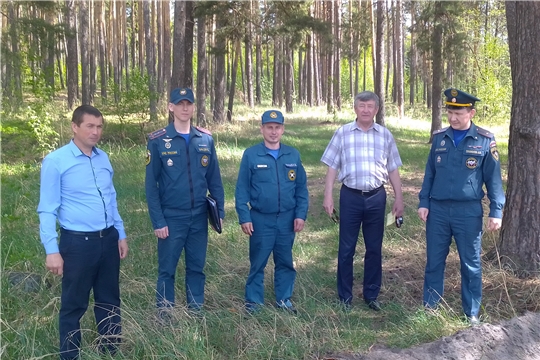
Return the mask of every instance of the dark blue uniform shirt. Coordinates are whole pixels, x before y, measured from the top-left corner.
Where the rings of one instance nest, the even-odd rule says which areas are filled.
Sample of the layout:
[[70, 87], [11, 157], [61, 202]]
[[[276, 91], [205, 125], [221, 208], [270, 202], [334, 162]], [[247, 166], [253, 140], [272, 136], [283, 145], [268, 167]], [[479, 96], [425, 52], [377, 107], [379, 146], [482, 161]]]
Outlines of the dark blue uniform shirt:
[[280, 146], [278, 158], [274, 159], [267, 151], [263, 142], [245, 150], [241, 162], [236, 189], [236, 208], [239, 218], [239, 223], [252, 222], [249, 209], [251, 208], [261, 213], [272, 214], [294, 210], [296, 218], [306, 220], [309, 200], [308, 198], [307, 177], [298, 152], [295, 148], [282, 144]]
[[206, 198], [208, 190], [217, 201], [220, 218], [224, 219], [224, 192], [214, 142], [212, 136], [191, 126], [189, 146], [183, 137], [175, 130], [173, 122], [166, 127], [150, 134], [147, 147], [146, 185], [146, 194], [150, 217], [155, 230], [167, 226], [165, 217], [173, 217], [177, 214], [186, 210], [197, 209], [206, 212]]
[[452, 127], [439, 130], [434, 133], [433, 140], [426, 166], [425, 175], [419, 197], [420, 201], [419, 208], [430, 208], [430, 199], [439, 200], [468, 201], [481, 200], [485, 194], [482, 188], [485, 183], [487, 190], [487, 195], [490, 201], [489, 217], [496, 218], [502, 218], [502, 211], [505, 201], [505, 197], [502, 185], [500, 162], [493, 133], [472, 124], [460, 145], [455, 146]]

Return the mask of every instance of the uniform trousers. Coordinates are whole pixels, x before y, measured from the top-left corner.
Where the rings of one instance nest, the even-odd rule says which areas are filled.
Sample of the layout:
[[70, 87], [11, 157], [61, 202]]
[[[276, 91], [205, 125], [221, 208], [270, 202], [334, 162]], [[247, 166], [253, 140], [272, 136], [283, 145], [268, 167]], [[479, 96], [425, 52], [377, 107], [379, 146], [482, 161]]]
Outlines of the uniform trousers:
[[88, 308], [91, 288], [94, 295], [94, 312], [100, 340], [100, 351], [115, 353], [120, 342], [120, 336], [121, 332], [119, 276], [120, 259], [118, 246], [119, 234], [115, 228], [111, 228], [105, 236], [93, 235], [75, 235], [71, 232], [62, 230], [60, 238], [59, 251], [64, 261], [62, 283], [61, 306], [59, 316], [60, 348], [60, 359], [75, 359], [79, 356], [81, 341], [80, 320]]
[[466, 316], [478, 316], [482, 295], [482, 278], [480, 253], [481, 249], [482, 223], [483, 209], [480, 201], [438, 201], [432, 199], [426, 224], [427, 254], [425, 273], [423, 301], [424, 306], [435, 308], [443, 296], [444, 284], [444, 272], [451, 242], [453, 236], [456, 244], [460, 260], [462, 308]]
[[250, 240], [249, 250], [250, 270], [246, 284], [245, 291], [245, 297], [246, 303], [264, 304], [264, 270], [267, 264], [270, 254], [273, 253], [274, 267], [274, 290], [277, 303], [288, 300], [292, 297], [296, 275], [296, 271], [293, 264], [292, 249], [295, 236], [294, 227], [295, 211], [293, 210], [276, 214], [264, 214], [252, 209], [250, 213], [254, 230]]
[[208, 218], [205, 206], [204, 208], [181, 211], [174, 218], [165, 218], [170, 235], [165, 239], [158, 239], [158, 272], [156, 300], [157, 307], [173, 307], [175, 303], [175, 278], [178, 263], [183, 250], [185, 249], [185, 281], [186, 301], [189, 308], [200, 309], [204, 303], [205, 275], [203, 271], [205, 266], [208, 240]]
[[374, 300], [378, 297], [382, 281], [382, 246], [384, 231], [384, 226], [386, 202], [386, 193], [383, 187], [371, 194], [364, 194], [357, 190], [351, 189], [343, 185], [340, 191], [340, 212], [337, 287], [340, 301], [350, 304], [353, 297], [352, 291], [353, 285], [353, 259], [355, 254], [359, 233], [361, 226], [366, 250], [364, 258], [363, 298], [368, 301]]

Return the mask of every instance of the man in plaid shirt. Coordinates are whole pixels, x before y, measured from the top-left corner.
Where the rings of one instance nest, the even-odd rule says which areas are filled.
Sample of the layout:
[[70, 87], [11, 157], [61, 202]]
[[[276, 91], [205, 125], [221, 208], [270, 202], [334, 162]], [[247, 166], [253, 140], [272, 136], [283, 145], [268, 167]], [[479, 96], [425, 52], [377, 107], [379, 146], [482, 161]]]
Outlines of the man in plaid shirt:
[[380, 290], [382, 278], [382, 245], [384, 230], [386, 199], [385, 185], [389, 180], [395, 192], [395, 200], [392, 210], [394, 217], [401, 217], [404, 209], [399, 168], [402, 164], [394, 138], [387, 128], [373, 122], [379, 108], [379, 98], [374, 92], [366, 91], [355, 96], [354, 109], [357, 116], [356, 120], [341, 127], [335, 132], [321, 159], [328, 167], [326, 176], [323, 206], [329, 217], [335, 212], [332, 191], [336, 177], [342, 183], [339, 206], [340, 212], [337, 281], [338, 294], [341, 302], [346, 309], [350, 309], [352, 300], [353, 272], [353, 259], [361, 226], [365, 245], [363, 295], [366, 304], [375, 311], [379, 311], [381, 307], [377, 299]]

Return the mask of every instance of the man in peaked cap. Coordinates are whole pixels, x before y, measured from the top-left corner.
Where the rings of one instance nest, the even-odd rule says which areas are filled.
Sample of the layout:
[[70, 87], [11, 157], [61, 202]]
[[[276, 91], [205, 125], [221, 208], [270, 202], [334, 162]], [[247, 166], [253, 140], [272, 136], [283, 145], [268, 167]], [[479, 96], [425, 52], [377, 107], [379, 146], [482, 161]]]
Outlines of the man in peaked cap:
[[426, 308], [433, 309], [437, 307], [443, 295], [445, 265], [452, 237], [454, 237], [461, 262], [461, 294], [463, 311], [472, 325], [478, 324], [482, 293], [481, 260], [480, 256], [483, 219], [483, 211], [481, 201], [484, 196], [482, 185], [486, 185], [488, 197], [490, 201], [487, 229], [491, 231], [499, 229], [501, 225], [502, 211], [505, 201], [501, 175], [500, 163], [494, 135], [488, 131], [477, 126], [471, 121], [476, 112], [474, 105], [479, 99], [461, 90], [451, 88], [444, 91], [448, 119], [450, 126], [434, 132], [432, 144], [425, 170], [425, 174], [419, 198], [418, 216], [426, 223], [427, 257], [425, 272], [423, 303]]
[[276, 110], [268, 110], [262, 116], [261, 133], [263, 137], [263, 142], [246, 149], [242, 158], [235, 192], [236, 208], [242, 230], [245, 234], [250, 236], [249, 254], [250, 262], [250, 270], [245, 289], [245, 306], [249, 313], [257, 312], [264, 303], [264, 270], [270, 255], [273, 251], [275, 269], [274, 286], [277, 307], [295, 314], [297, 312], [291, 301], [296, 274], [293, 263], [292, 249], [296, 232], [303, 230], [308, 208], [308, 194], [306, 173], [302, 164], [299, 153], [295, 148], [282, 144], [280, 140], [284, 132], [284, 118], [281, 112]]
[[185, 264], [186, 270], [185, 283], [187, 307], [196, 312], [202, 309], [204, 298], [205, 276], [203, 270], [205, 265], [208, 237], [207, 192], [216, 200], [220, 217], [224, 219], [224, 193], [216, 151], [212, 136], [208, 131], [191, 125], [191, 120], [194, 110], [194, 98], [192, 90], [188, 88], [178, 88], [171, 91], [169, 109], [175, 120], [167, 126], [150, 134], [147, 147], [146, 172], [145, 187], [149, 213], [158, 243], [158, 273], [156, 301], [160, 316], [166, 320], [170, 317], [168, 310], [175, 305], [175, 273], [181, 253], [185, 248]]

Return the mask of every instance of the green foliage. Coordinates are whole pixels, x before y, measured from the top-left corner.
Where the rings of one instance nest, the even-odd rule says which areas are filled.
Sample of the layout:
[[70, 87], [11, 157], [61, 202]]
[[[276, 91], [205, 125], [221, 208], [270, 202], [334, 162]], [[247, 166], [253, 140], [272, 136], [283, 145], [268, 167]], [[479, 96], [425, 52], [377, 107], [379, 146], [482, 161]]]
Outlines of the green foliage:
[[[10, 162], [22, 159], [37, 159], [58, 147], [61, 136], [59, 128], [62, 124], [58, 120], [58, 115], [57, 111], [52, 104], [43, 103], [38, 101], [24, 108], [16, 113], [2, 112], [3, 121], [1, 126], [2, 136], [2, 153], [4, 162]], [[60, 119], [65, 119], [64, 115], [60, 115]]]

